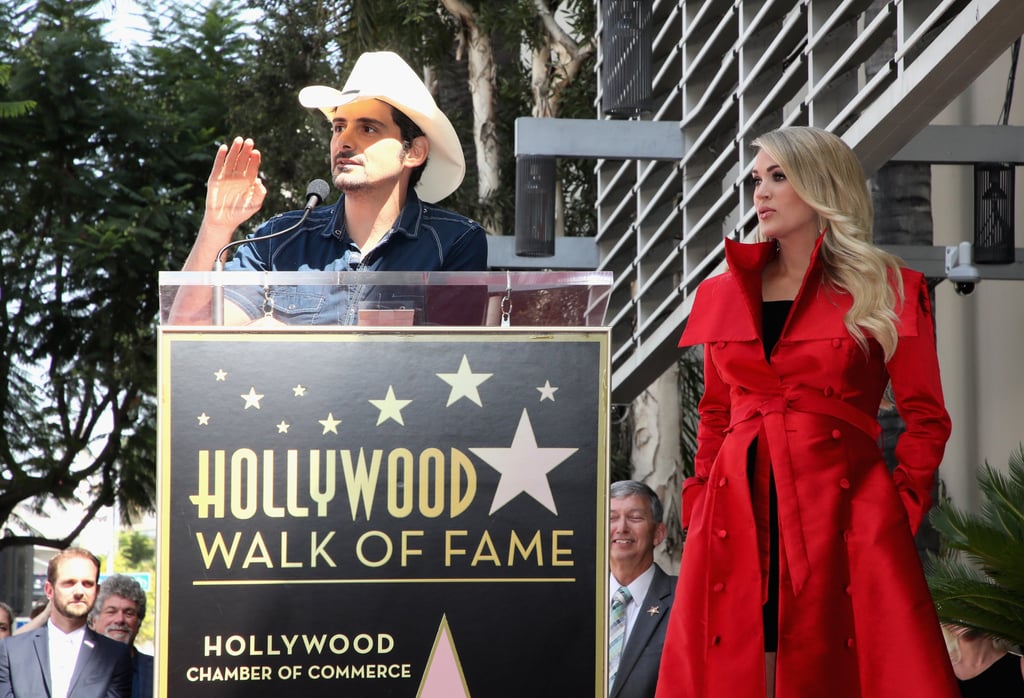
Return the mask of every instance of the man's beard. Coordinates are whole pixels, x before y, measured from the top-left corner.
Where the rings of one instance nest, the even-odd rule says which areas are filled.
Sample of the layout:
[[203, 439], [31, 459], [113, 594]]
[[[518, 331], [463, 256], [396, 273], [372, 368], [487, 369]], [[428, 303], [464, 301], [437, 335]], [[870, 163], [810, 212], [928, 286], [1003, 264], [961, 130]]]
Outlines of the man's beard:
[[366, 181], [354, 181], [345, 178], [350, 173], [336, 173], [334, 179], [334, 184], [337, 189], [347, 194], [358, 192], [366, 188]]
[[[131, 639], [132, 629], [125, 625], [110, 624], [105, 630], [104, 634], [112, 639], [122, 642], [130, 642]], [[124, 639], [121, 636], [123, 633]], [[115, 636], [112, 632], [117, 634]]]
[[[70, 618], [79, 619], [87, 617], [90, 610], [90, 605], [84, 599], [79, 601], [73, 601], [66, 603], [59, 601], [54, 597], [54, 605], [57, 611], [66, 617]], [[84, 610], [80, 611], [76, 609], [69, 609], [70, 603], [81, 604]]]

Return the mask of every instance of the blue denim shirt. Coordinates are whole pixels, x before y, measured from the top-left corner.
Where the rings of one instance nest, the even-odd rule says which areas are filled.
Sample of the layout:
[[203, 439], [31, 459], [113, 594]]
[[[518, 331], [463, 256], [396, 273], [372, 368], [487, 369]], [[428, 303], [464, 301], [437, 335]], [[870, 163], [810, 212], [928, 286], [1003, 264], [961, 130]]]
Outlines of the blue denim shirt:
[[[482, 271], [487, 269], [487, 234], [477, 222], [446, 209], [420, 201], [414, 191], [410, 191], [398, 219], [377, 245], [364, 255], [348, 236], [344, 220], [344, 195], [333, 205], [313, 209], [303, 225], [291, 233], [267, 240], [259, 239], [297, 224], [303, 211], [292, 211], [275, 216], [260, 226], [250, 238], [253, 242], [239, 247], [224, 269], [264, 271]], [[270, 288], [268, 297], [276, 317], [290, 324], [354, 324], [354, 299], [362, 302], [377, 301], [384, 307], [391, 307], [403, 301], [381, 287], [292, 287]], [[263, 290], [228, 287], [224, 294], [253, 318], [263, 315], [265, 303]]]

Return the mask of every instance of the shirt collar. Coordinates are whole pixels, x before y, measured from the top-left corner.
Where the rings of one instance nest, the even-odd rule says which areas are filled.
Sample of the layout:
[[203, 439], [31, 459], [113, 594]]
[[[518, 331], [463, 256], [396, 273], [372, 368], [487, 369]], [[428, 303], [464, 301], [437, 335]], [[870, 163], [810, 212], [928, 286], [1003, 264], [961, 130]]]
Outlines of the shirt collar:
[[623, 585], [615, 578], [614, 574], [609, 574], [609, 601], [619, 587], [626, 586], [629, 590], [633, 601], [638, 605], [642, 603], [647, 594], [654, 577], [654, 565], [652, 564], [648, 569], [628, 585]]
[[47, 621], [50, 637], [62, 638], [69, 641], [74, 641], [78, 642], [85, 634], [85, 625], [69, 633], [65, 633], [64, 631], [54, 624], [52, 618]]
[[[400, 233], [410, 239], [417, 239], [423, 211], [422, 203], [414, 189], [410, 189], [399, 215], [387, 237], [395, 233]], [[344, 205], [345, 197], [343, 193], [334, 205], [334, 209], [330, 224], [321, 231], [322, 237], [328, 237], [334, 235], [336, 231], [341, 234], [337, 236], [342, 240], [348, 240], [346, 229], [344, 213]]]

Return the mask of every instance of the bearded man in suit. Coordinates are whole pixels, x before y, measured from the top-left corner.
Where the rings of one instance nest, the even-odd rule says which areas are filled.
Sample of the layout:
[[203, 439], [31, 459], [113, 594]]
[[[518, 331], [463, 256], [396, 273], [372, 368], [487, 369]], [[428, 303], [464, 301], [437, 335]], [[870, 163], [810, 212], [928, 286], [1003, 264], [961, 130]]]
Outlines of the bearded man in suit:
[[99, 559], [83, 548], [70, 548], [56, 554], [49, 562], [45, 592], [51, 607], [50, 618], [43, 627], [0, 641], [0, 698], [127, 698], [131, 696], [132, 664], [128, 646], [100, 635], [87, 627], [87, 618], [95, 602], [99, 588]]

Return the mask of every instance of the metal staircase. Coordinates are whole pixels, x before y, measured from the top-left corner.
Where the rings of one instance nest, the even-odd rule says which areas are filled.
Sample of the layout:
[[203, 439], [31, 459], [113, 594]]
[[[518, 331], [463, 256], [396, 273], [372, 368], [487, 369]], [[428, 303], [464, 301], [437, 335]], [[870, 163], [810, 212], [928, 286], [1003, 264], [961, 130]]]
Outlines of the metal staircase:
[[[1024, 0], [634, 0], [650, 6], [652, 89], [649, 112], [637, 119], [678, 124], [682, 157], [669, 159], [604, 159], [598, 161], [598, 269], [613, 271], [615, 278], [607, 316], [613, 339], [613, 402], [630, 402], [679, 357], [676, 346], [698, 283], [721, 266], [725, 237], [742, 238], [755, 228], [749, 172], [754, 154], [748, 143], [759, 134], [783, 125], [813, 125], [838, 133], [856, 150], [869, 176], [899, 152], [1024, 32]], [[599, 60], [598, 72], [620, 61], [604, 54]], [[606, 31], [609, 19], [603, 18], [598, 32]]]

